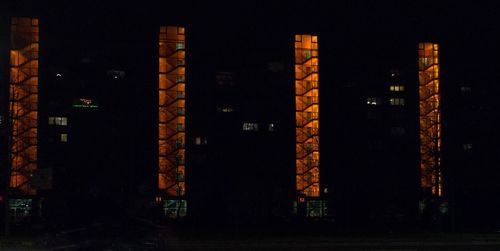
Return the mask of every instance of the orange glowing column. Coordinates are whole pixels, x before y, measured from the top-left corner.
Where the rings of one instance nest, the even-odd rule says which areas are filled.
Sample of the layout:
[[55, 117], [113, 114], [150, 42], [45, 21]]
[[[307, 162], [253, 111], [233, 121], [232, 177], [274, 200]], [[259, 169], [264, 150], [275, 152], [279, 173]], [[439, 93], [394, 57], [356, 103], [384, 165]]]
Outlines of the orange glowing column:
[[38, 110], [38, 65], [39, 43], [39, 32], [38, 19], [34, 18], [20, 18], [16, 17], [11, 20], [10, 70], [10, 104], [9, 108], [12, 126], [11, 137], [11, 171], [10, 187], [17, 193], [28, 195], [34, 195], [37, 191], [30, 185], [30, 178], [37, 168], [37, 144]]
[[439, 60], [439, 49], [438, 44], [432, 43], [419, 43], [419, 110], [420, 114], [419, 118], [420, 124], [420, 169], [421, 187], [425, 190], [429, 190], [433, 195], [442, 196], [442, 181], [441, 158], [441, 122], [440, 99]]
[[159, 189], [165, 192], [167, 197], [180, 197], [185, 195], [185, 180], [184, 176], [185, 172], [185, 36], [183, 27], [164, 26], [160, 27], [159, 44], [159, 170], [158, 179]]
[[295, 35], [295, 82], [296, 126], [296, 187], [298, 195], [309, 197], [319, 197], [320, 193], [319, 158], [320, 160], [319, 143], [319, 96], [318, 37], [311, 35]]

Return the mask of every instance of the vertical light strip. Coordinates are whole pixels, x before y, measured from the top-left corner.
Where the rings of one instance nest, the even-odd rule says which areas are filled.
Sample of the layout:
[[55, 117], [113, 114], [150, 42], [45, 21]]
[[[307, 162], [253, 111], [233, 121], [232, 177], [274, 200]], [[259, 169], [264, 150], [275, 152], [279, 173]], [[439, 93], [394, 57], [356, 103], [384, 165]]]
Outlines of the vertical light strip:
[[14, 189], [14, 192], [29, 195], [35, 195], [36, 189], [31, 186], [30, 179], [37, 167], [37, 146], [38, 112], [38, 68], [39, 46], [39, 32], [38, 19], [34, 18], [20, 18], [16, 17], [11, 19], [10, 74], [10, 99], [11, 135], [11, 171], [10, 187]]
[[419, 118], [420, 124], [420, 165], [421, 187], [425, 190], [429, 190], [433, 195], [442, 196], [442, 181], [441, 158], [441, 123], [440, 100], [439, 61], [439, 48], [437, 43], [419, 43], [419, 110], [420, 114]]
[[185, 36], [183, 27], [164, 26], [160, 27], [159, 46], [159, 171], [159, 189], [165, 193], [167, 198], [178, 198], [185, 195], [185, 181], [184, 177], [185, 171]]
[[318, 37], [311, 35], [295, 35], [295, 82], [296, 126], [296, 188], [299, 196], [312, 197], [320, 197], [319, 148], [319, 96]]

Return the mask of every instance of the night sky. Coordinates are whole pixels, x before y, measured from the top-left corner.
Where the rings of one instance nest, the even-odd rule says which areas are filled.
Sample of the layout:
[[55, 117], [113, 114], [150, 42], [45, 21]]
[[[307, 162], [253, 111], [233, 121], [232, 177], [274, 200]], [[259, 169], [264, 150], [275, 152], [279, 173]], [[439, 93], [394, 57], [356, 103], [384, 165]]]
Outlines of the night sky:
[[[291, 32], [311, 32], [334, 38], [335, 44], [322, 45], [325, 50], [335, 50], [336, 57], [347, 58], [363, 52], [363, 58], [345, 62], [354, 66], [358, 64], [371, 64], [370, 55], [364, 52], [373, 53], [384, 50], [384, 45], [390, 47], [422, 40], [442, 41], [446, 43], [443, 49], [453, 50], [453, 54], [468, 57], [483, 64], [495, 64], [493, 57], [499, 37], [496, 27], [499, 20], [499, 8], [493, 1], [465, 3], [454, 1], [440, 1], [435, 3], [416, 1], [336, 1], [331, 3], [322, 1], [166, 1], [159, 2], [151, 1], [134, 2], [122, 1], [107, 1], [103, 4], [99, 1], [26, 1], [7, 1], [7, 8], [2, 8], [3, 13], [46, 16], [56, 20], [59, 26], [51, 29], [57, 29], [60, 36], [69, 39], [79, 35], [77, 44], [98, 43], [108, 40], [119, 41], [117, 34], [127, 39], [141, 39], [134, 35], [134, 29], [141, 30], [145, 25], [153, 23], [170, 23], [203, 28], [190, 35], [202, 38], [207, 47], [218, 46], [225, 49], [220, 58], [229, 57], [242, 41], [247, 41], [255, 32], [287, 30]], [[98, 37], [89, 36], [91, 33], [100, 33]], [[234, 62], [233, 58], [226, 60]]]

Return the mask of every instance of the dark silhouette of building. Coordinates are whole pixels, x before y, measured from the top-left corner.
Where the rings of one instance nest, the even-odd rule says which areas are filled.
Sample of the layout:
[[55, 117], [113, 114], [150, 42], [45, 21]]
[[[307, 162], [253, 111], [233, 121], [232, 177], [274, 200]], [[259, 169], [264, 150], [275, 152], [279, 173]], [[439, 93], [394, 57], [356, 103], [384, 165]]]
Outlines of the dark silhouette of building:
[[[25, 9], [14, 3], [10, 12], [0, 18], [1, 144], [2, 166], [9, 166], [13, 137], [25, 151], [36, 142], [37, 150], [26, 167], [19, 184], [26, 185], [32, 174], [36, 189], [16, 187], [8, 190], [5, 179], [1, 191], [12, 199], [30, 199], [33, 212], [51, 221], [80, 223], [112, 216], [183, 216], [185, 212], [171, 214], [169, 200], [183, 200], [179, 208], [187, 206], [186, 218], [201, 224], [235, 227], [299, 218], [309, 213], [293, 209], [303, 196], [297, 192], [296, 101], [295, 35], [313, 35], [319, 44], [319, 88], [321, 143], [320, 179], [312, 182], [314, 193], [307, 195], [326, 202], [325, 217], [341, 231], [386, 231], [409, 230], [421, 224], [439, 225], [451, 229], [495, 229], [499, 224], [496, 214], [499, 204], [496, 199], [498, 171], [494, 168], [498, 162], [496, 99], [497, 62], [484, 55], [497, 51], [498, 38], [479, 21], [496, 20], [487, 16], [465, 25], [455, 25], [440, 13], [439, 3], [435, 10], [413, 5], [375, 4], [360, 5], [343, 2], [334, 10], [318, 2], [307, 5], [297, 2], [285, 4], [248, 1], [246, 6], [235, 3], [196, 3], [190, 2], [160, 6], [104, 4], [95, 9], [82, 3], [37, 8], [37, 3]], [[183, 152], [183, 169], [168, 176], [180, 179], [164, 187], [159, 180], [161, 151], [159, 125], [165, 122], [159, 113], [159, 88], [161, 71], [159, 35], [162, 27], [184, 27], [185, 40], [181, 49], [186, 55], [175, 64], [185, 66], [184, 92], [177, 96], [185, 102], [178, 115], [184, 119], [182, 141], [174, 142]], [[441, 158], [442, 194], [430, 196], [421, 189], [419, 100], [418, 43], [425, 40], [439, 45], [441, 70], [439, 95], [442, 118]], [[27, 126], [37, 136], [11, 137], [9, 121], [21, 121], [24, 114], [12, 114], [11, 103], [21, 106], [24, 96], [10, 97], [12, 86], [37, 77], [37, 94], [31, 93], [31, 113], [37, 113], [36, 125]], [[11, 17], [31, 17], [28, 27], [39, 28], [38, 46], [12, 43]], [[11, 55], [36, 48], [39, 54], [27, 61], [37, 62], [37, 71], [25, 78], [11, 79], [12, 71], [28, 68], [25, 62], [10, 63]], [[454, 6], [458, 11], [450, 14], [458, 20], [465, 7]], [[8, 176], [9, 168], [2, 168], [2, 177]], [[19, 200], [18, 207], [24, 207], [27, 200]], [[464, 53], [478, 49], [481, 53]]]

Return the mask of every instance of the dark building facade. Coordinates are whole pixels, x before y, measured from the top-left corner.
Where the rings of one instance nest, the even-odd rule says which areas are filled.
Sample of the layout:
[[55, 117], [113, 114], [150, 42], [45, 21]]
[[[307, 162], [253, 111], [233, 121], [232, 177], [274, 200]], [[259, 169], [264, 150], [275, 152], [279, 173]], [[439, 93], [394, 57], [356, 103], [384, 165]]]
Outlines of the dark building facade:
[[[386, 16], [378, 20], [367, 10], [360, 12], [367, 18], [360, 21], [337, 17], [326, 23], [319, 19], [331, 14], [323, 8], [306, 20], [299, 20], [289, 13], [299, 10], [317, 10], [307, 6], [251, 3], [247, 8], [230, 5], [221, 10], [202, 3], [189, 15], [185, 5], [171, 6], [184, 9], [166, 18], [158, 9], [151, 14], [142, 7], [135, 11], [142, 19], [131, 18], [126, 8], [116, 10], [109, 6], [99, 8], [94, 19], [68, 6], [50, 9], [66, 12], [55, 15], [49, 11], [10, 13], [1, 19], [1, 76], [2, 166], [9, 166], [9, 122], [12, 118], [10, 93], [11, 73], [10, 50], [11, 38], [11, 16], [38, 16], [37, 22], [30, 24], [39, 27], [38, 84], [36, 113], [36, 169], [50, 177], [50, 183], [34, 173], [38, 193], [17, 193], [3, 185], [3, 194], [10, 190], [10, 199], [31, 199], [32, 212], [54, 222], [82, 222], [114, 215], [147, 217], [173, 215], [205, 225], [248, 226], [315, 215], [294, 207], [304, 195], [297, 191], [297, 113], [295, 35], [304, 34], [314, 36], [320, 52], [315, 56], [319, 85], [307, 89], [318, 89], [319, 106], [314, 108], [321, 114], [319, 147], [312, 151], [321, 152], [317, 189], [305, 198], [325, 202], [323, 217], [343, 231], [382, 231], [411, 230], [422, 224], [455, 226], [462, 230], [480, 228], [479, 222], [488, 222], [490, 230], [499, 225], [495, 213], [499, 203], [493, 198], [497, 190], [497, 135], [494, 129], [497, 123], [494, 80], [498, 79], [493, 66], [486, 63], [472, 67], [481, 57], [463, 56], [471, 59], [458, 62], [461, 48], [472, 48], [456, 42], [451, 35], [436, 42], [440, 46], [442, 135], [442, 195], [430, 198], [421, 188], [420, 174], [419, 67], [418, 43], [433, 36], [434, 31], [420, 30], [414, 34], [405, 33], [401, 27], [417, 25], [410, 19], [398, 25], [389, 25], [398, 16]], [[163, 119], [158, 112], [163, 100], [159, 95], [162, 73], [160, 27], [184, 27], [185, 42], [173, 53], [185, 52], [182, 64], [184, 73], [182, 100], [186, 102], [179, 113], [183, 118], [182, 132], [185, 138], [175, 143], [182, 147], [184, 169], [173, 176], [185, 183], [174, 199], [184, 200], [183, 213], [170, 214], [168, 187], [162, 187], [160, 176], [163, 135], [158, 131]], [[2, 168], [2, 178], [8, 174], [8, 168]], [[22, 200], [17, 205], [20, 209], [26, 201]], [[206, 7], [214, 12], [200, 11]]]

